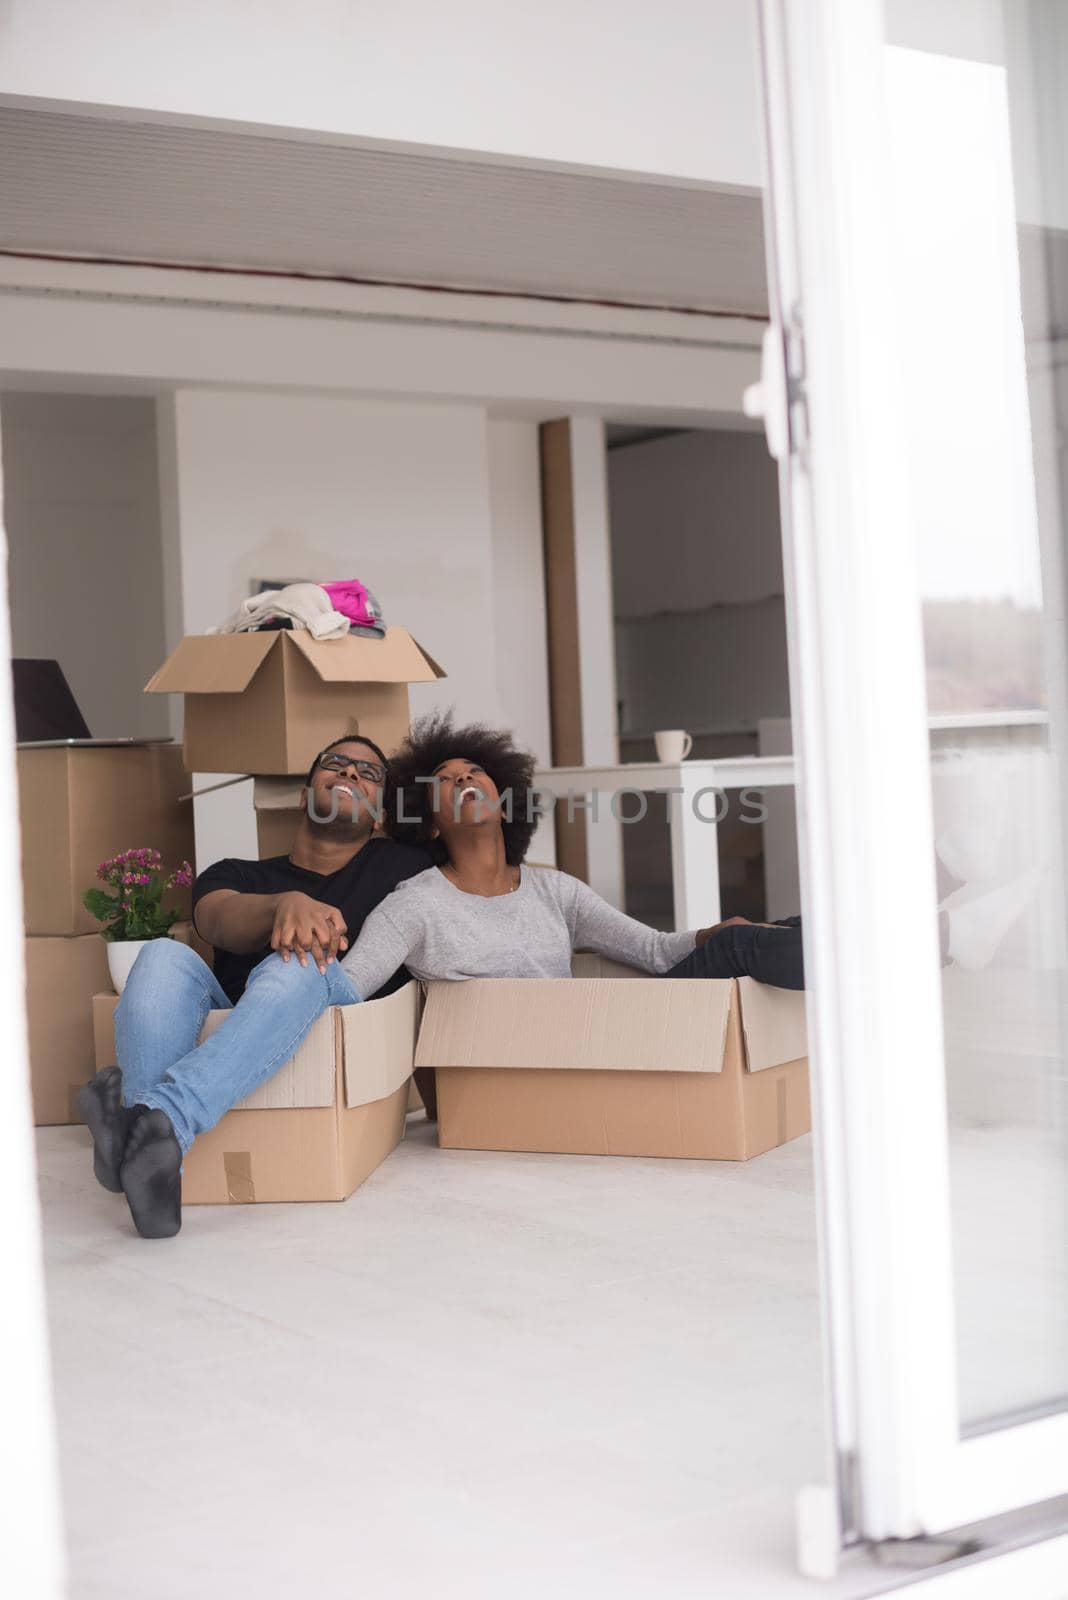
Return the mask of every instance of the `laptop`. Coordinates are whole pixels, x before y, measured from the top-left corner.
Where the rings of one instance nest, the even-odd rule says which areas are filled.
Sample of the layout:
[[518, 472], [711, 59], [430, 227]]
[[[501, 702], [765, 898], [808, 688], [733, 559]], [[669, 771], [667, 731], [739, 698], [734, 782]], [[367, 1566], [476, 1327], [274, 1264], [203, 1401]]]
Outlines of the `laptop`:
[[169, 737], [131, 737], [93, 738], [58, 661], [47, 659], [15, 658], [12, 667], [17, 746], [23, 748], [137, 746], [173, 742]]

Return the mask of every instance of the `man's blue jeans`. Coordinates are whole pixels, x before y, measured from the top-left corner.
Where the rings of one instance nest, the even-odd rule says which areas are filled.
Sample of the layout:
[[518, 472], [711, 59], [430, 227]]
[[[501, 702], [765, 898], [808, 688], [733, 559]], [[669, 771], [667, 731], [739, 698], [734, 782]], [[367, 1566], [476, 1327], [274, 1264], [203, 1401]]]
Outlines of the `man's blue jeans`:
[[[358, 1003], [360, 996], [338, 962], [330, 963], [324, 976], [310, 959], [307, 968], [273, 953], [252, 970], [242, 999], [233, 1007], [205, 962], [188, 946], [166, 938], [151, 941], [136, 959], [116, 1012], [116, 1051], [123, 1078], [124, 1104], [139, 1103], [164, 1110], [185, 1153], [197, 1136], [214, 1126], [229, 1109], [275, 1073], [292, 1057], [318, 1017], [331, 1005]], [[209, 1010], [232, 1009], [232, 1015], [201, 1045], [197, 1041]]]

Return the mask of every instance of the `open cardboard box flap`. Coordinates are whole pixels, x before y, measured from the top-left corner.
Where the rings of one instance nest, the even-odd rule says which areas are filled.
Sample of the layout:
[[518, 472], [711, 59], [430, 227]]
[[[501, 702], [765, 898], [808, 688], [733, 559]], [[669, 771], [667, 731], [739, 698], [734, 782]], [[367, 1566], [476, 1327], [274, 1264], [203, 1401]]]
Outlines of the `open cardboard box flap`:
[[335, 640], [316, 640], [307, 631], [295, 630], [287, 636], [323, 682], [405, 683], [428, 682], [445, 676], [444, 672], [403, 627], [387, 628], [383, 640], [354, 635]]
[[304, 785], [304, 776], [291, 775], [282, 777], [256, 776], [253, 780], [253, 804], [255, 810], [293, 810], [298, 807], [301, 789]]
[[805, 993], [769, 986], [744, 976], [737, 980], [748, 1071], [754, 1072], [807, 1056], [808, 1050]]
[[344, 1063], [346, 1105], [351, 1108], [383, 1099], [401, 1086], [411, 1075], [416, 1037], [422, 1005], [422, 992], [419, 984], [412, 979], [392, 995], [362, 1003], [335, 1008], [340, 1047]]
[[177, 647], [145, 685], [145, 693], [168, 693], [179, 692], [193, 694], [238, 693], [245, 691], [281, 635], [274, 633], [246, 633], [232, 635], [190, 636], [183, 638]]
[[[740, 1006], [748, 1071], [755, 1072], [806, 1056], [804, 995], [743, 980], [688, 981], [652, 978], [598, 957], [578, 956], [571, 980], [472, 979], [461, 983], [430, 983], [415, 1055], [415, 1066], [592, 1069], [708, 1073], [723, 1070], [728, 1023], [732, 1004]], [[606, 979], [627, 978], [606, 994]]]
[[[294, 1057], [286, 1065], [239, 1103], [242, 1109], [284, 1109], [332, 1106], [335, 1102], [335, 1020], [331, 1010], [317, 1019]], [[212, 1010], [207, 1015], [201, 1035], [201, 1043], [218, 1030], [233, 1013], [227, 1010]]]
[[[235, 1107], [242, 1110], [281, 1110], [335, 1106], [337, 1068], [344, 1070], [344, 1103], [348, 1110], [382, 1100], [400, 1088], [410, 1075], [421, 997], [420, 985], [412, 981], [392, 995], [357, 1005], [332, 1008], [319, 1017], [292, 1059]], [[97, 1065], [107, 1065], [115, 1060], [113, 1032], [118, 995], [98, 993], [92, 1001]], [[206, 1019], [200, 1040], [207, 1039], [234, 1014], [229, 1010], [212, 1010]]]
[[[773, 987], [746, 977], [738, 980], [740, 1008], [747, 1069], [754, 1072], [807, 1056], [808, 1050], [806, 1005], [804, 993]], [[577, 952], [572, 959], [572, 976], [611, 978], [641, 978], [647, 976], [641, 971], [592, 952]]]
[[144, 687], [147, 693], [224, 694], [244, 693], [272, 650], [298, 651], [323, 683], [379, 683], [400, 684], [432, 681], [446, 675], [403, 627], [388, 628], [383, 639], [349, 636], [334, 640], [316, 640], [305, 630], [186, 636]]
[[602, 978], [483, 980], [428, 984], [427, 1003], [414, 1061], [417, 1066], [467, 1066], [570, 1069], [583, 1068], [704, 1072], [721, 1070], [731, 995], [730, 983], [668, 984], [659, 979], [640, 978], [616, 985], [609, 1001]]
[[[344, 1076], [344, 1101], [348, 1110], [389, 1097], [410, 1077], [421, 996], [420, 986], [413, 980], [392, 995], [356, 1005], [331, 1008], [317, 1020], [292, 1060], [239, 1104], [242, 1109], [273, 1109], [331, 1106], [335, 1103], [335, 1070], [340, 1063]], [[201, 1038], [209, 1037], [232, 1013], [212, 1010], [207, 1018]]]

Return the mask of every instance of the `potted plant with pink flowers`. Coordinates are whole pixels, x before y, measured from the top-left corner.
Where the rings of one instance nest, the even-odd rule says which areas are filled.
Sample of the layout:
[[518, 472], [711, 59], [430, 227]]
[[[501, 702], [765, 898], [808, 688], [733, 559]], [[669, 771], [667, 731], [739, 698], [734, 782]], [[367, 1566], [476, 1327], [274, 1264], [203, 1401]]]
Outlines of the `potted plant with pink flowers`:
[[149, 848], [126, 850], [101, 863], [96, 872], [105, 888], [92, 887], [83, 893], [83, 903], [90, 913], [103, 923], [102, 936], [106, 944], [109, 970], [116, 992], [121, 994], [134, 962], [145, 944], [159, 938], [169, 937], [172, 926], [181, 913], [176, 909], [163, 909], [162, 898], [169, 889], [191, 885], [193, 876], [190, 864], [184, 861], [168, 876], [163, 866], [160, 851]]

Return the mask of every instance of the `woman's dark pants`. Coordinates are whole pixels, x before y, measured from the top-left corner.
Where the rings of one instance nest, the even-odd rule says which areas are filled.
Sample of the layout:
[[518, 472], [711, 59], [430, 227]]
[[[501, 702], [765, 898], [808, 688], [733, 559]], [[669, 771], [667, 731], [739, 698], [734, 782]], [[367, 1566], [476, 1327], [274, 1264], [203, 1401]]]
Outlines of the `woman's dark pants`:
[[723, 928], [662, 976], [673, 979], [750, 977], [765, 984], [800, 991], [804, 985], [801, 917], [795, 915], [770, 927], [736, 924]]

